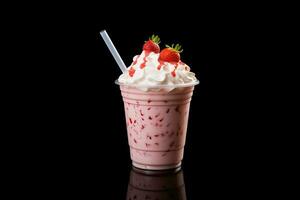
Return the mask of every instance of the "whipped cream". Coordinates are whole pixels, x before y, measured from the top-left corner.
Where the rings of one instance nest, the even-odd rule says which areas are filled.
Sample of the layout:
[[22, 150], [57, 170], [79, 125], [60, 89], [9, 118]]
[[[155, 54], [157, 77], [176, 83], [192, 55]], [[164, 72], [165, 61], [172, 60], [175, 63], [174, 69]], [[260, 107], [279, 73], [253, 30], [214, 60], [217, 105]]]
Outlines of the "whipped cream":
[[167, 86], [168, 90], [172, 90], [180, 85], [189, 83], [193, 83], [197, 84], [198, 82], [193, 72], [190, 72], [190, 67], [184, 63], [180, 61], [177, 63], [171, 63], [167, 62], [159, 61], [159, 53], [149, 52], [144, 51], [139, 55], [135, 56], [131, 65], [127, 69], [127, 71], [120, 76], [118, 80], [119, 83], [124, 84], [133, 85], [138, 88], [144, 91], [152, 90], [161, 86]]

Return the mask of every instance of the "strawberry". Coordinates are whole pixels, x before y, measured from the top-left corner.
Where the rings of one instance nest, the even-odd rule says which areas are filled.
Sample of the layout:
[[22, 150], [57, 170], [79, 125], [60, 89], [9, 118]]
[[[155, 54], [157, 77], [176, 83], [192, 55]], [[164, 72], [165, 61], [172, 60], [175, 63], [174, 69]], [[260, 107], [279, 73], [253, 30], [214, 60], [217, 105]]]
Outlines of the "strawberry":
[[148, 42], [147, 40], [143, 46], [143, 50], [146, 51], [151, 52], [158, 53], [160, 52], [160, 48], [158, 44], [160, 43], [160, 38], [157, 36], [153, 35], [149, 38]]
[[176, 63], [180, 61], [180, 53], [184, 50], [181, 50], [181, 45], [177, 44], [176, 43], [175, 47], [173, 43], [172, 46], [166, 45], [167, 48], [163, 49], [160, 54], [159, 59], [159, 60], [167, 62], [176, 62]]

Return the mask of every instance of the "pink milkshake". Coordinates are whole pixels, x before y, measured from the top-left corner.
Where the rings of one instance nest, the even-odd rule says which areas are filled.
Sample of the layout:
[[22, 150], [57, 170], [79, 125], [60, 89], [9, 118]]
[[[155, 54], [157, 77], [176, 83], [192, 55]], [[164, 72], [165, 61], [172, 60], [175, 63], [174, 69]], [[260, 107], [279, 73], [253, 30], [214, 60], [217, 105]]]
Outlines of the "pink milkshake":
[[159, 170], [175, 168], [180, 166], [182, 161], [186, 136], [190, 103], [194, 88], [199, 82], [195, 77], [194, 73], [190, 72], [190, 68], [180, 60], [180, 46], [169, 47], [161, 51], [157, 51], [158, 43], [154, 37], [145, 43], [141, 55], [135, 56], [131, 65], [125, 73], [121, 75], [116, 83], [119, 84], [124, 103], [129, 146], [132, 162], [134, 166], [142, 169]]
[[173, 90], [170, 92], [159, 91], [161, 92], [144, 92], [137, 89], [120, 85], [124, 103], [128, 137], [130, 149], [131, 157], [134, 166], [145, 169], [164, 169], [175, 168], [180, 166], [183, 155], [184, 146], [185, 142], [190, 103], [194, 87], [192, 86]]

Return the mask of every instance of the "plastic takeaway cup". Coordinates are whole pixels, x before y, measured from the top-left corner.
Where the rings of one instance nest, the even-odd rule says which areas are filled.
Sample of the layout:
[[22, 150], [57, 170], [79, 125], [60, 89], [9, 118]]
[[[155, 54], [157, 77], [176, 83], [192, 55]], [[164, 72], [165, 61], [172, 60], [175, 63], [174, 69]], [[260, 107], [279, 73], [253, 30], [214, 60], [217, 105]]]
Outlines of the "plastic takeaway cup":
[[116, 84], [120, 85], [120, 88], [124, 104], [127, 129], [128, 139], [130, 149], [130, 153], [133, 166], [143, 169], [158, 170], [170, 169], [179, 167], [183, 158], [184, 148], [186, 137], [190, 104], [191, 99], [195, 85], [199, 83], [199, 82], [177, 85], [170, 92], [170, 86], [157, 86], [150, 91], [143, 91], [132, 85], [122, 84], [116, 81]]

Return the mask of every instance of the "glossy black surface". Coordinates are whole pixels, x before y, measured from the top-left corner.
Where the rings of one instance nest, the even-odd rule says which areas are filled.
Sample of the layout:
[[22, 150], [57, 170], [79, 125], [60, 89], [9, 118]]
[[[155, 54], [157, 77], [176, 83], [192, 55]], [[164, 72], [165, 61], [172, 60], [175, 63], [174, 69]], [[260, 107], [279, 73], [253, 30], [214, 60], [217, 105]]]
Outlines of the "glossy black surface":
[[179, 170], [165, 171], [152, 171], [140, 170], [136, 168], [133, 168], [130, 173], [130, 176], [128, 184], [127, 195], [127, 200], [142, 199], [154, 199], [161, 200], [159, 199], [169, 200], [167, 199], [174, 200], [186, 200], [186, 195], [183, 174], [182, 170], [178, 169]]

